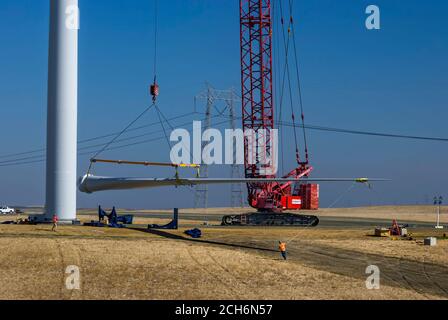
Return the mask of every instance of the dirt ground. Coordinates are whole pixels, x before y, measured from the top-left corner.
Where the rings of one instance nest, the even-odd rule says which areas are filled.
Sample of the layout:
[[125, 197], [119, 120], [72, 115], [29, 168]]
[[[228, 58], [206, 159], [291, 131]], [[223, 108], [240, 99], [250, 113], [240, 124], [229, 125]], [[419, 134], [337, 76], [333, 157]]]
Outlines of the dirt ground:
[[[180, 230], [154, 230], [150, 232], [144, 228], [126, 229], [96, 228], [76, 226], [61, 226], [55, 234], [48, 225], [0, 225], [0, 299], [256, 299], [448, 299], [448, 241], [443, 239], [443, 231], [423, 228], [412, 230], [414, 240], [396, 240], [373, 237], [371, 228], [347, 229], [339, 227], [329, 228], [230, 227], [200, 226], [201, 220], [181, 220]], [[392, 209], [399, 219], [410, 219], [416, 221], [432, 221], [434, 215], [428, 214], [420, 207], [394, 208], [378, 208], [378, 213], [370, 208], [321, 210], [318, 214], [347, 215], [358, 218], [381, 218]], [[70, 264], [80, 268], [80, 290], [67, 290], [65, 283], [67, 278], [66, 269]], [[380, 271], [380, 290], [366, 289], [366, 268], [370, 265], [377, 265]], [[202, 239], [194, 240], [183, 234], [185, 224], [197, 223], [203, 232]], [[145, 211], [143, 216], [137, 216], [136, 223], [161, 223], [163, 219], [151, 217], [155, 212]], [[288, 242], [288, 261], [283, 261], [277, 251], [277, 244], [280, 239]], [[437, 247], [422, 246], [422, 238], [429, 235], [438, 236]], [[81, 220], [95, 219], [92, 209], [80, 213]], [[216, 216], [224, 209], [216, 209]]]

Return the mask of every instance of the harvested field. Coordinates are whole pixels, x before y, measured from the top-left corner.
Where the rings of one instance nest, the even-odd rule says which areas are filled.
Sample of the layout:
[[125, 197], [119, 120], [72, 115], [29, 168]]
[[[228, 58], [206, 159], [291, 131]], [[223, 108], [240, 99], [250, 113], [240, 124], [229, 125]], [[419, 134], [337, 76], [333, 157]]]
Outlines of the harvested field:
[[[0, 299], [448, 299], [448, 241], [443, 238], [443, 231], [426, 228], [411, 229], [414, 240], [395, 240], [372, 237], [373, 229], [369, 227], [341, 228], [344, 218], [335, 226], [300, 229], [296, 228], [236, 227], [200, 226], [201, 219], [194, 219], [201, 211], [186, 210], [180, 212], [188, 212], [181, 221], [181, 230], [147, 230], [141, 226], [130, 229], [95, 228], [76, 226], [60, 226], [58, 233], [51, 232], [49, 225], [0, 225]], [[81, 290], [67, 290], [65, 268], [70, 265], [79, 266], [81, 274]], [[365, 268], [371, 264], [379, 266], [381, 285], [380, 290], [367, 290]], [[136, 218], [137, 223], [165, 223], [171, 214], [165, 211], [166, 219], [159, 218], [160, 212], [144, 212]], [[399, 213], [420, 217], [422, 222], [430, 220], [430, 214], [424, 219], [419, 207], [407, 207], [406, 211], [396, 210], [398, 219], [405, 220]], [[194, 240], [183, 234], [185, 227], [196, 224], [202, 229], [204, 237]], [[282, 261], [276, 247], [278, 240], [288, 241], [288, 261]], [[439, 240], [436, 247], [422, 246], [422, 238], [428, 235], [438, 236]], [[86, 211], [80, 213], [81, 220], [95, 220], [94, 210]], [[383, 219], [383, 210], [377, 215], [366, 208], [368, 219]], [[215, 215], [219, 222], [219, 212], [230, 212], [226, 209], [216, 209], [209, 215]], [[364, 219], [359, 212], [355, 219]], [[351, 209], [337, 209], [345, 213]]]

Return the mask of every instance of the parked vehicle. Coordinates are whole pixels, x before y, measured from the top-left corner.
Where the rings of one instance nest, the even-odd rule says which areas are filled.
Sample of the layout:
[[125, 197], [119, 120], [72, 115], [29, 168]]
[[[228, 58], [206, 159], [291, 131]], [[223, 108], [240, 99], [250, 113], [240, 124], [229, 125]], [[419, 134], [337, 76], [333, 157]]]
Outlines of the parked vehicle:
[[1, 207], [0, 208], [0, 214], [6, 215], [7, 214], [13, 214], [15, 213], [15, 209], [13, 208], [11, 208], [7, 206], [3, 206]]

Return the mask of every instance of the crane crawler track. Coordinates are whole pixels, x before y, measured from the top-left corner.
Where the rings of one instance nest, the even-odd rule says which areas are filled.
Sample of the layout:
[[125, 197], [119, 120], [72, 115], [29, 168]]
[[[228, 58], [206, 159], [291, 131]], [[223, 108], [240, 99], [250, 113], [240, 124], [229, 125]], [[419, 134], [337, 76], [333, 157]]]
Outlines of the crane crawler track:
[[310, 215], [306, 215], [287, 213], [263, 213], [253, 213], [234, 215], [227, 215], [223, 216], [221, 225], [226, 226], [244, 225], [245, 226], [286, 226], [309, 227], [315, 227], [319, 224], [319, 220], [317, 216]]

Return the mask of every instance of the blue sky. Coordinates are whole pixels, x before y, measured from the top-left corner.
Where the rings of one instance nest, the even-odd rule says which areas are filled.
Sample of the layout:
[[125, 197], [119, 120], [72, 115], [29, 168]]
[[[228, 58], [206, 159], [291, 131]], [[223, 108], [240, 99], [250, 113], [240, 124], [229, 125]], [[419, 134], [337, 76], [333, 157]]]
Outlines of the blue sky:
[[[427, 136], [448, 137], [447, 121], [448, 81], [448, 27], [445, 20], [448, 4], [444, 1], [354, 0], [295, 0], [294, 14], [305, 111], [308, 124], [363, 130]], [[146, 89], [153, 78], [154, 4], [153, 0], [79, 0], [81, 15], [81, 29], [79, 35], [79, 140], [85, 139], [120, 130], [151, 102]], [[158, 77], [161, 88], [159, 106], [168, 118], [193, 111], [193, 97], [203, 89], [206, 81], [221, 89], [233, 87], [240, 91], [239, 28], [238, 0], [160, 0]], [[338, 205], [352, 205], [422, 203], [439, 193], [448, 198], [444, 181], [447, 177], [446, 161], [448, 154], [446, 143], [414, 141], [308, 131], [312, 166], [316, 177], [341, 177], [364, 176], [392, 178], [393, 182], [376, 185], [373, 191], [359, 186], [345, 196]], [[45, 144], [48, 26], [49, 0], [1, 0], [0, 5], [0, 116], [3, 121], [0, 156], [42, 148]], [[79, 207], [88, 207], [97, 205], [146, 208], [192, 207], [194, 194], [190, 189], [166, 189], [100, 193], [96, 195], [79, 195]], [[11, 204], [44, 204], [44, 164], [38, 163], [20, 166], [0, 167], [0, 202]], [[169, 149], [162, 140], [125, 149], [107, 152], [104, 156], [157, 161], [169, 161]], [[169, 176], [174, 172], [164, 170], [102, 166], [94, 169], [100, 174], [121, 174], [155, 176]], [[364, 26], [366, 6], [370, 4], [379, 5], [381, 12], [381, 30], [369, 31]], [[349, 185], [322, 185], [321, 199], [323, 207], [332, 203]], [[229, 187], [213, 187], [210, 191], [210, 204], [227, 205], [230, 198]], [[88, 166], [89, 155], [79, 156], [79, 175], [83, 174]], [[228, 175], [229, 168], [214, 167], [209, 170], [213, 176]], [[288, 169], [294, 166], [294, 153], [291, 147], [285, 154]], [[137, 124], [142, 125], [156, 121], [156, 113], [151, 113]], [[185, 121], [202, 118], [194, 115]]]

